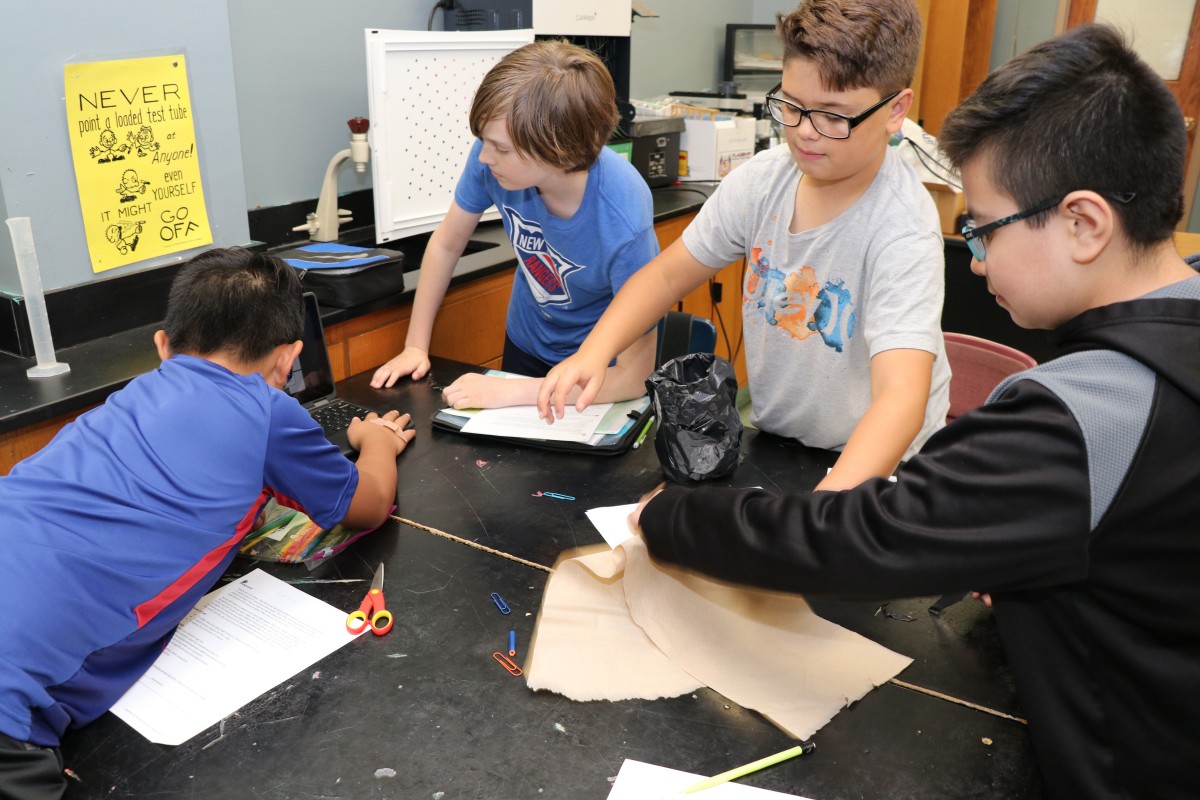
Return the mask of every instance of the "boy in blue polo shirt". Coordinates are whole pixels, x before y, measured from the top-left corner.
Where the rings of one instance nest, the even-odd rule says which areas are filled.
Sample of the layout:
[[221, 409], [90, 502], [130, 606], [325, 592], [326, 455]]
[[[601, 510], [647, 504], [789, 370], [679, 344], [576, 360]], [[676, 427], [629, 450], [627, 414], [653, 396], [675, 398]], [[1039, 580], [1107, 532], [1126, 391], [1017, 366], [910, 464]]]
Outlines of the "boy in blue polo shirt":
[[198, 256], [181, 269], [171, 288], [165, 328], [153, 337], [163, 363], [64, 428], [47, 446], [0, 478], [0, 543], [13, 568], [0, 585], [0, 800], [60, 797], [66, 786], [57, 745], [65, 730], [87, 724], [103, 713], [151, 666], [178, 623], [226, 569], [269, 496], [303, 510], [321, 526], [375, 527], [385, 521], [395, 497], [396, 460], [414, 434], [404, 429], [409, 417], [393, 411], [352, 423], [348, 438], [361, 453], [356, 465], [342, 456], [305, 409], [281, 389], [302, 346], [303, 310], [297, 273], [278, 259], [239, 249], [214, 249]]
[[[508, 313], [502, 369], [536, 379], [577, 349], [628, 277], [658, 253], [649, 187], [633, 167], [605, 146], [618, 120], [613, 82], [603, 62], [590, 51], [563, 41], [538, 41], [510, 53], [488, 72], [474, 98], [470, 114], [470, 128], [476, 138], [448, 213], [431, 238], [424, 257], [404, 351], [376, 370], [372, 387], [392, 386], [399, 377], [422, 378], [429, 372], [429, 352], [434, 320], [456, 265], [483, 212], [494, 204], [500, 212], [518, 261]], [[456, 408], [533, 404], [539, 382], [467, 374], [445, 389], [444, 401]], [[645, 394], [644, 382], [653, 367], [656, 334], [651, 324], [606, 365], [609, 381], [599, 401], [627, 400]]]

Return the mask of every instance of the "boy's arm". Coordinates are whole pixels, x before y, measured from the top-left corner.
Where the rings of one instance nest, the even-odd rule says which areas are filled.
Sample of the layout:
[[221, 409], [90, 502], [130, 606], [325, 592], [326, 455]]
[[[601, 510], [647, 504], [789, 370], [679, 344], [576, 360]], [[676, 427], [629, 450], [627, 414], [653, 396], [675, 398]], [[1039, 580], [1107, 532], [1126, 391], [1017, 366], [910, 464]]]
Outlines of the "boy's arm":
[[721, 579], [775, 590], [844, 597], [910, 597], [980, 589], [996, 592], [1052, 586], [1083, 580], [1087, 574], [1093, 497], [1089, 478], [1087, 448], [1077, 421], [1058, 397], [1031, 380], [1012, 384], [1003, 399], [964, 414], [904, 466], [898, 482], [870, 481], [843, 492], [801, 492], [779, 495], [757, 489], [667, 488], [644, 503], [638, 521], [653, 557], [692, 568]]
[[393, 386], [399, 377], [408, 376], [415, 380], [422, 378], [428, 371], [430, 365], [428, 354], [432, 331], [437, 312], [444, 297], [455, 267], [477, 225], [481, 215], [464, 210], [452, 201], [451, 207], [430, 238], [423, 258], [404, 350], [398, 355], [379, 367], [372, 379], [371, 386], [377, 388]]
[[353, 419], [347, 433], [351, 445], [360, 451], [356, 464], [359, 477], [357, 486], [342, 524], [352, 528], [376, 528], [386, 520], [394, 502], [397, 484], [397, 469], [396, 460], [415, 436], [415, 430], [407, 429], [412, 417], [408, 414], [400, 415], [397, 411], [389, 411], [381, 417], [372, 412], [363, 420]]
[[[518, 405], [530, 405], [535, 404], [542, 379], [510, 379], [473, 373], [469, 373], [460, 377], [443, 391], [443, 402], [454, 408], [494, 408]], [[607, 368], [603, 387], [593, 402], [604, 403], [633, 399], [645, 394], [645, 381], [654, 367], [653, 361], [656, 348], [656, 329], [652, 328], [617, 357], [617, 363]], [[571, 402], [579, 395], [577, 386], [568, 397]]]
[[597, 399], [607, 377], [609, 363], [619, 352], [623, 354], [677, 302], [713, 276], [714, 270], [693, 257], [679, 238], [664, 251], [630, 277], [576, 353], [553, 368], [542, 382], [536, 398], [540, 416], [549, 422], [562, 417], [567, 400], [577, 386], [582, 388], [575, 401], [575, 407], [581, 411]]
[[870, 368], [872, 399], [868, 409], [856, 426], [833, 468], [817, 486], [816, 490], [838, 490], [850, 488], [871, 477], [885, 477], [890, 476], [923, 426], [931, 385], [934, 355], [926, 351], [911, 349], [894, 349], [878, 353], [871, 360]]

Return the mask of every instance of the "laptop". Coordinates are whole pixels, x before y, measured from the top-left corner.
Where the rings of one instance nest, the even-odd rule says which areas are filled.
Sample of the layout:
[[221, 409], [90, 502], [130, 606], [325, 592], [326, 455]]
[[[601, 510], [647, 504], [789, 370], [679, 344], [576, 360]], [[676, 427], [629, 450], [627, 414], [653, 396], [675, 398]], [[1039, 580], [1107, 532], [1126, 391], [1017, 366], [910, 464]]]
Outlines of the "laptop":
[[342, 453], [353, 459], [358, 454], [348, 441], [346, 430], [354, 417], [364, 417], [371, 410], [337, 398], [327, 345], [325, 340], [316, 295], [306, 292], [303, 296], [304, 312], [303, 348], [293, 366], [284, 390], [304, 406], [321, 426], [329, 440], [336, 445]]

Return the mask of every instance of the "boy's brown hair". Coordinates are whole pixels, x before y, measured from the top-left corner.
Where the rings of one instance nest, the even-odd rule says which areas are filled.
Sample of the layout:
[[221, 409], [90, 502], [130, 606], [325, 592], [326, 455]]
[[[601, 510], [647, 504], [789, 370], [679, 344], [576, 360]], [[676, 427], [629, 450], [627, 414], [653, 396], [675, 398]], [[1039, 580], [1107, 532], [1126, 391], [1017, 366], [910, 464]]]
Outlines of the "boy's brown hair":
[[507, 115], [507, 129], [514, 145], [521, 154], [567, 172], [586, 170], [593, 164], [608, 141], [619, 120], [612, 77], [602, 60], [590, 51], [562, 40], [535, 41], [506, 55], [486, 75], [474, 98], [469, 118], [471, 133], [479, 138], [484, 126], [493, 119]]
[[785, 63], [795, 58], [805, 58], [814, 62], [827, 89], [835, 92], [871, 87], [886, 95], [906, 88], [911, 84], [920, 53], [922, 24], [914, 0], [805, 0], [793, 12], [776, 15], [776, 31], [784, 47], [783, 59]]

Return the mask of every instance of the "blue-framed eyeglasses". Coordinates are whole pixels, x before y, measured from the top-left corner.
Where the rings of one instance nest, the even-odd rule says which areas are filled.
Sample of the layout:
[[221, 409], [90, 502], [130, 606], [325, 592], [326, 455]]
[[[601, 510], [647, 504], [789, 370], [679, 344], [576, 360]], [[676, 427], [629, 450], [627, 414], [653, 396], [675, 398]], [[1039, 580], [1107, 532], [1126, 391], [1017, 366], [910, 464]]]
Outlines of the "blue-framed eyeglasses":
[[900, 94], [899, 90], [889, 95], [857, 116], [852, 117], [835, 112], [813, 109], [808, 109], [779, 97], [776, 93], [781, 90], [781, 82], [766, 95], [766, 105], [771, 116], [782, 125], [789, 127], [798, 127], [806, 116], [819, 135], [834, 139], [847, 139], [853, 129]]
[[[1034, 216], [1057, 206], [1062, 202], [1066, 195], [1062, 195], [982, 226], [975, 226], [972, 219], [961, 229], [961, 233], [972, 255], [978, 262], [986, 261], [986, 248], [987, 238], [998, 229], [1015, 222]], [[1117, 202], [1124, 204], [1132, 201], [1137, 194], [1133, 192], [1121, 193], [1099, 193]]]

